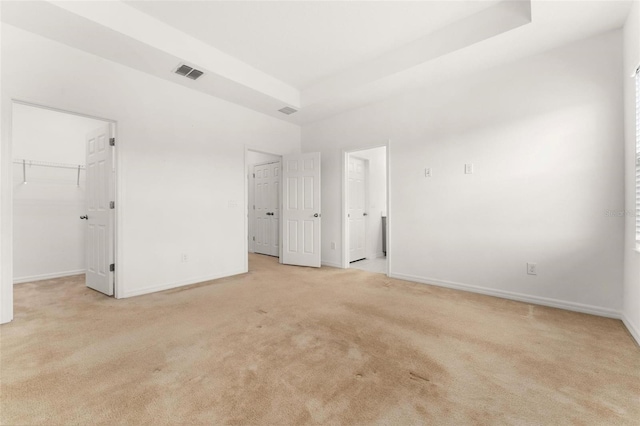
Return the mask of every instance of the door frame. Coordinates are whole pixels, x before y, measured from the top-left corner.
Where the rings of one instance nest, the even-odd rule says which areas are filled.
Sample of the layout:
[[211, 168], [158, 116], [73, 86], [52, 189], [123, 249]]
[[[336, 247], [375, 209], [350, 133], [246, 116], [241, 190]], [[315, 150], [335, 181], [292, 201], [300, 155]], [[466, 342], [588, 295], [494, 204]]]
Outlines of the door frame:
[[[284, 154], [265, 151], [262, 149], [245, 145], [244, 150], [244, 166], [243, 170], [244, 180], [244, 205], [245, 209], [244, 222], [244, 258], [245, 272], [249, 272], [248, 256], [249, 258], [249, 244], [248, 240], [249, 234], [249, 177], [248, 175], [250, 166], [248, 156], [249, 151], [257, 153], [280, 157], [281, 165]], [[278, 235], [279, 241], [279, 248], [278, 259], [279, 263], [282, 263], [282, 214], [279, 215], [279, 231]], [[282, 212], [282, 182], [279, 188], [280, 212]]]
[[344, 270], [349, 268], [348, 210], [348, 159], [351, 154], [360, 151], [384, 147], [386, 150], [386, 177], [387, 189], [386, 200], [387, 222], [386, 236], [387, 248], [387, 260], [386, 275], [389, 276], [392, 264], [392, 250], [389, 250], [391, 243], [391, 222], [389, 219], [391, 215], [391, 189], [390, 150], [391, 141], [390, 139], [383, 143], [360, 146], [342, 150], [342, 177], [341, 181], [342, 187], [342, 241], [341, 266]]
[[[118, 124], [117, 120], [93, 115], [11, 97], [2, 101], [2, 135], [0, 168], [2, 175], [0, 190], [1, 194], [1, 214], [0, 229], [3, 235], [0, 252], [0, 267], [2, 271], [0, 278], [0, 290], [1, 294], [0, 309], [0, 323], [6, 323], [13, 320], [13, 307], [14, 303], [13, 290], [13, 152], [13, 105], [17, 104], [104, 121], [111, 126], [114, 137], [118, 140]], [[120, 169], [122, 160], [116, 145], [114, 149], [114, 181], [112, 187], [116, 204], [113, 216], [114, 257], [116, 265], [122, 265], [121, 252], [119, 245], [122, 229], [122, 222], [121, 218], [123, 203], [123, 199]], [[122, 268], [116, 268], [114, 275], [114, 298], [121, 298], [124, 293], [122, 274]]]

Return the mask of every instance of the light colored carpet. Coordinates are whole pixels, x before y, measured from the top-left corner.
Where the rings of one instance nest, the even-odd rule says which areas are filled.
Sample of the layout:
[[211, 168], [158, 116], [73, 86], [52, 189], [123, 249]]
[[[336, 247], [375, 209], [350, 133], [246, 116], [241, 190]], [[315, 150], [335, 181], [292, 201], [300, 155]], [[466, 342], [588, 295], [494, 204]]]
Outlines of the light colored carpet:
[[156, 424], [196, 423], [249, 425], [332, 424], [452, 424], [637, 424], [640, 420], [640, 351], [619, 321], [390, 279], [383, 275], [354, 270], [297, 268], [279, 265], [274, 258], [252, 254], [250, 273], [196, 286], [123, 300], [110, 299], [84, 287], [81, 276], [15, 286], [16, 309], [14, 322], [1, 326], [1, 421], [5, 424]]

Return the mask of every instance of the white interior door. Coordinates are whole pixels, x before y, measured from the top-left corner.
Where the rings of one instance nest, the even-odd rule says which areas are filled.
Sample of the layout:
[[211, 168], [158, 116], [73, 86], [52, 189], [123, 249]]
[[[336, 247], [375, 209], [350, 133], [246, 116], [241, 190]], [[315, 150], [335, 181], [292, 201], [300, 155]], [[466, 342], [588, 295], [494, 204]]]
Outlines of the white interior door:
[[86, 286], [108, 295], [113, 295], [114, 289], [114, 283], [113, 272], [109, 270], [114, 258], [113, 243], [113, 211], [110, 207], [112, 193], [113, 149], [110, 145], [111, 131], [111, 126], [107, 124], [87, 135], [86, 142], [86, 214], [80, 218], [87, 220], [86, 257]]
[[270, 255], [279, 257], [280, 251], [280, 209], [281, 205], [280, 200], [281, 185], [280, 187], [281, 175], [281, 162], [271, 163], [271, 171], [272, 179], [271, 192], [269, 198], [271, 215], [270, 216]]
[[256, 253], [274, 256], [279, 256], [279, 229], [280, 207], [280, 192], [281, 166], [279, 161], [274, 163], [262, 164], [254, 166], [254, 182], [255, 188], [254, 192], [255, 220], [254, 235], [255, 233], [255, 245], [254, 250]]
[[348, 202], [349, 246], [349, 261], [352, 262], [366, 258], [366, 212], [365, 208], [366, 198], [366, 187], [365, 160], [355, 157], [349, 156], [348, 165]]
[[306, 153], [283, 156], [282, 179], [283, 188], [282, 193], [283, 200], [282, 207], [282, 246], [282, 263], [303, 266], [321, 267], [321, 254], [320, 227], [321, 223], [320, 172], [320, 153]]

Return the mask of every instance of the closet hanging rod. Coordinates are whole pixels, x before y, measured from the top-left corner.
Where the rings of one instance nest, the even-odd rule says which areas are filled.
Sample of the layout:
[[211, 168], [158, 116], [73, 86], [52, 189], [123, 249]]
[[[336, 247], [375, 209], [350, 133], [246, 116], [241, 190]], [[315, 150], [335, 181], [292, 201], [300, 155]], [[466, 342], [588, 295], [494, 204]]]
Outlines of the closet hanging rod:
[[58, 163], [33, 160], [20, 159], [16, 159], [12, 162], [15, 164], [20, 164], [28, 166], [39, 166], [56, 168], [79, 169], [85, 169], [85, 165], [74, 164]]
[[14, 159], [13, 164], [22, 164], [23, 174], [23, 184], [27, 184], [26, 173], [26, 166], [38, 166], [56, 168], [72, 169], [77, 170], [77, 186], [80, 186], [80, 171], [86, 168], [84, 165], [79, 165], [60, 163], [49, 162], [33, 160], [19, 159]]

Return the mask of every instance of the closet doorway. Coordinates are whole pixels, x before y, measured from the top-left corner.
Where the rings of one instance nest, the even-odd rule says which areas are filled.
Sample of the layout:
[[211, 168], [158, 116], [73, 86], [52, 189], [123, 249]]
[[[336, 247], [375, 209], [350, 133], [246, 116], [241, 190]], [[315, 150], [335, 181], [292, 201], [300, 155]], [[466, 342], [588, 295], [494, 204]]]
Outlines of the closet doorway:
[[321, 154], [317, 152], [287, 154], [283, 156], [264, 152], [245, 147], [245, 154], [247, 223], [247, 270], [249, 270], [250, 254], [261, 254], [277, 257], [282, 264], [309, 267], [321, 267]]
[[249, 252], [259, 254], [280, 257], [280, 218], [282, 165], [282, 156], [251, 150], [247, 150], [246, 157], [248, 184], [248, 242]]
[[72, 280], [109, 296], [114, 296], [115, 220], [115, 124], [109, 121], [14, 101], [12, 111], [12, 151], [13, 173], [12, 177], [13, 227], [13, 284], [20, 284], [48, 280], [47, 285], [66, 280]]

